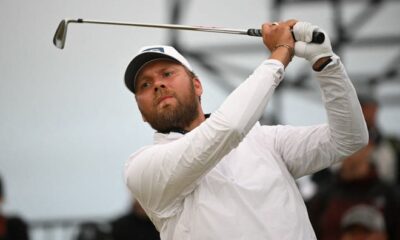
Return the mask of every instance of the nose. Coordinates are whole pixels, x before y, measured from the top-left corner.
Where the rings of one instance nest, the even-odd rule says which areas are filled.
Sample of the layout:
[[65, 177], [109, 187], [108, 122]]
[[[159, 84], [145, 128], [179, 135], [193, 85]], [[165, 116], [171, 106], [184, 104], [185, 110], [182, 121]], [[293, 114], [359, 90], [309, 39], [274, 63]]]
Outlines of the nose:
[[165, 83], [161, 78], [159, 78], [155, 80], [154, 85], [154, 91], [157, 92], [161, 91], [161, 89], [165, 89], [166, 88]]

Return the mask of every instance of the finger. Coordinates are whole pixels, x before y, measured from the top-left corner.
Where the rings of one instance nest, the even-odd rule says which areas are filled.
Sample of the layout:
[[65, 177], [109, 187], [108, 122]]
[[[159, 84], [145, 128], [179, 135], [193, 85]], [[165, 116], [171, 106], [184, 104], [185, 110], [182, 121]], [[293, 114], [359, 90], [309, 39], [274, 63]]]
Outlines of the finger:
[[271, 24], [269, 23], [264, 23], [263, 25], [262, 23], [261, 30], [262, 30], [262, 34], [265, 35], [268, 31], [269, 33], [269, 30], [271, 26]]
[[295, 37], [298, 41], [311, 42], [312, 40], [313, 33], [318, 27], [307, 22], [297, 22], [293, 27], [293, 32]]
[[293, 28], [293, 26], [299, 21], [295, 19], [289, 19], [291, 20], [287, 20], [285, 23], [291, 28]]
[[295, 56], [299, 57], [304, 58], [305, 56], [306, 51], [307, 43], [301, 41], [297, 41], [296, 43], [295, 41], [294, 53], [295, 51]]

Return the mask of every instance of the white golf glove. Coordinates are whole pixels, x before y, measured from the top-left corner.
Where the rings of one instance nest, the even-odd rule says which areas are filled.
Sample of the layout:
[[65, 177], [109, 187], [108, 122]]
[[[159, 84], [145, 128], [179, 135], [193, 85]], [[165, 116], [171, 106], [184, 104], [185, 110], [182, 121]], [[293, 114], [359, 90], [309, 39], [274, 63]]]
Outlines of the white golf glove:
[[[297, 41], [295, 43], [295, 56], [299, 57], [304, 58], [309, 61], [313, 65], [319, 59], [325, 57], [334, 55], [332, 49], [330, 40], [327, 34], [321, 29], [319, 27], [307, 22], [297, 22], [293, 28], [293, 33]], [[313, 31], [323, 32], [325, 35], [325, 41], [321, 44], [315, 43], [311, 43]]]

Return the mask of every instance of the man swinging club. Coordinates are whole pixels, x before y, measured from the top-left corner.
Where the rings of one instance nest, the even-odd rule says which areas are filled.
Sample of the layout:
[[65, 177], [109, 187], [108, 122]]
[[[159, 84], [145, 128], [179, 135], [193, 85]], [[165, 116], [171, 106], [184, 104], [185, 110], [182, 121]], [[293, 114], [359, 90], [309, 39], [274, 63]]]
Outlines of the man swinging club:
[[[338, 56], [333, 53], [329, 37], [325, 34], [325, 41], [321, 44], [310, 43], [313, 31], [321, 29], [309, 23], [291, 20], [283, 22], [262, 24], [263, 43], [271, 53], [269, 58], [261, 63], [248, 78], [231, 93], [217, 110], [208, 116], [204, 114], [201, 105], [202, 86], [187, 60], [173, 48], [168, 46], [152, 46], [142, 48], [128, 66], [125, 75], [125, 83], [133, 93], [144, 120], [156, 130], [153, 145], [143, 147], [131, 155], [125, 167], [125, 177], [127, 185], [157, 228], [162, 240], [196, 240], [247, 239], [254, 240], [277, 239], [315, 239], [315, 235], [309, 220], [304, 202], [295, 182], [298, 177], [314, 173], [335, 163], [366, 145], [368, 140], [368, 133], [354, 87], [350, 81]], [[274, 91], [284, 76], [285, 69], [295, 55], [308, 60], [316, 73], [328, 119], [326, 124], [305, 127], [260, 125], [258, 121]], [[293, 39], [291, 29], [297, 41]]]

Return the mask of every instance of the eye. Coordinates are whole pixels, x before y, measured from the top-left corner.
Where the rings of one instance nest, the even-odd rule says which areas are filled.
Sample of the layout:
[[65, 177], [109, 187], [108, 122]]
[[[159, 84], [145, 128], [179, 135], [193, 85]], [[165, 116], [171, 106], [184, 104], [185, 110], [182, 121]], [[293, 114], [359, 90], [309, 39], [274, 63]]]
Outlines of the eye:
[[140, 89], [145, 89], [150, 87], [151, 86], [150, 82], [145, 81], [140, 84]]
[[167, 78], [172, 76], [173, 74], [173, 72], [171, 71], [167, 71], [163, 72], [163, 77]]

